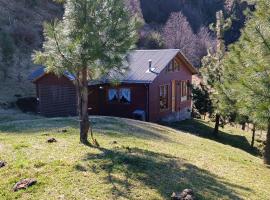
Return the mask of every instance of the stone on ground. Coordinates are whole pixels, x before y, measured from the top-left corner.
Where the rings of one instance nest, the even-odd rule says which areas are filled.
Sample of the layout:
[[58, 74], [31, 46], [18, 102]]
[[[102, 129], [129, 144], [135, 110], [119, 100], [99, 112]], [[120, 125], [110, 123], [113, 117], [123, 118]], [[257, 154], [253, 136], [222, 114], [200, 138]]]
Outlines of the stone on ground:
[[5, 167], [6, 163], [4, 161], [0, 161], [0, 168]]
[[195, 200], [195, 198], [193, 190], [189, 189], [187, 189], [183, 190], [181, 193], [177, 193], [173, 192], [171, 196], [171, 200]]
[[37, 182], [36, 180], [31, 178], [26, 178], [28, 179], [24, 179], [18, 182], [14, 185], [13, 189], [15, 192], [19, 190], [26, 189], [31, 186], [37, 183]]
[[54, 143], [58, 141], [54, 138], [51, 138], [46, 141], [49, 143]]

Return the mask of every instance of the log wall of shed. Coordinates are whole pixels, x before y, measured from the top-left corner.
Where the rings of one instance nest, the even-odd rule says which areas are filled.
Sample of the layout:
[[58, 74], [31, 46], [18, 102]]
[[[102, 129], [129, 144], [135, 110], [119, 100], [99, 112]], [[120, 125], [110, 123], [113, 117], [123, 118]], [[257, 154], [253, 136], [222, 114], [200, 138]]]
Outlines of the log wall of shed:
[[37, 94], [39, 101], [39, 111], [41, 115], [48, 117], [72, 116], [75, 116], [77, 113], [77, 105], [76, 90], [74, 85], [72, 81], [67, 78], [63, 76], [62, 77], [58, 77], [52, 74], [47, 74], [36, 81]]

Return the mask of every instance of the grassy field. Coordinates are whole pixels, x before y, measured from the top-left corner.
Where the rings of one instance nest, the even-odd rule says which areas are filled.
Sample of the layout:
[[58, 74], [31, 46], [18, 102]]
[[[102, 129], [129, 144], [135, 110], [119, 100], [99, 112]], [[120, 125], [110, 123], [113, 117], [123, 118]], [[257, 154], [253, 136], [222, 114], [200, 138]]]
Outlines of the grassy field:
[[[73, 118], [44, 119], [39, 117], [6, 113], [5, 117], [0, 118], [0, 160], [7, 161], [7, 166], [0, 169], [0, 199], [98, 199], [102, 200], [107, 199], [168, 199], [173, 191], [181, 191], [186, 188], [193, 188], [198, 199], [212, 200], [221, 199], [239, 199], [266, 200], [270, 198], [270, 169], [263, 165], [260, 153], [249, 148], [250, 133], [246, 133], [230, 127], [225, 128], [218, 139], [209, 138], [210, 126], [205, 122], [194, 120], [171, 124], [171, 128], [154, 124], [124, 119], [104, 117], [92, 117], [95, 135], [101, 145], [99, 149], [86, 146], [79, 144], [78, 131], [78, 122]], [[25, 191], [13, 192], [12, 187], [19, 179], [28, 178], [37, 178], [38, 183]], [[53, 136], [59, 142], [50, 144], [45, 141]]]

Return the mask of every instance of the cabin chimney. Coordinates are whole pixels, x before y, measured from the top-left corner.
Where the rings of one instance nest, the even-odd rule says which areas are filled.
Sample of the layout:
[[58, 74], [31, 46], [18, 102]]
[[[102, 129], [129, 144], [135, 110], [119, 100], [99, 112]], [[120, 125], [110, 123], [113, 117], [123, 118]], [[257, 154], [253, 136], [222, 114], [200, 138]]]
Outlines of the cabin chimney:
[[152, 61], [153, 60], [149, 59], [149, 72], [153, 71], [152, 70]]

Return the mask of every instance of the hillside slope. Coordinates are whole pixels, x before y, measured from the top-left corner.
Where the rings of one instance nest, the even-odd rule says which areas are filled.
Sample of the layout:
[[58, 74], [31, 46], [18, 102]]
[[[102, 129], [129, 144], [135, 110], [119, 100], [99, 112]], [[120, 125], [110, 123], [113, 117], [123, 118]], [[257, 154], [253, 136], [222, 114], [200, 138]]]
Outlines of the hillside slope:
[[[93, 117], [94, 132], [102, 148], [96, 149], [79, 144], [77, 122], [74, 118], [40, 119], [24, 120], [18, 119], [13, 121], [11, 116], [9, 122], [0, 122], [0, 160], [7, 161], [7, 166], [0, 169], [0, 199], [100, 199], [131, 199], [135, 200], [168, 199], [173, 191], [181, 191], [185, 188], [192, 188], [199, 200], [235, 199], [248, 199], [257, 200], [268, 199], [270, 195], [270, 169], [263, 165], [261, 159], [243, 150], [227, 145], [162, 126], [154, 124], [124, 119], [104, 117]], [[24, 191], [11, 192], [12, 186], [19, 180], [26, 177], [37, 178], [38, 184]], [[46, 143], [47, 138], [55, 137], [58, 142], [51, 144]], [[186, 120], [180, 127], [191, 123]], [[203, 126], [209, 126], [202, 122], [196, 121]], [[236, 131], [227, 128], [225, 131]]]
[[[27, 78], [36, 66], [32, 63], [31, 58], [33, 51], [41, 48], [43, 39], [42, 35], [43, 31], [43, 27], [42, 26], [45, 21], [49, 21], [61, 16], [63, 11], [61, 6], [53, 3], [49, 0], [23, 0], [19, 1], [15, 0], [0, 0], [0, 82], [1, 80], [0, 89], [0, 107], [7, 102], [12, 102], [16, 100], [18, 96], [30, 96], [34, 95], [34, 88]], [[3, 62], [3, 46], [9, 47], [11, 60], [7, 62]], [[4, 71], [6, 71], [6, 76], [4, 75]]]
[[[33, 51], [41, 49], [43, 39], [42, 34], [43, 30], [42, 25], [44, 21], [50, 21], [56, 18], [60, 18], [63, 13], [63, 6], [52, 2], [52, 0], [8, 0], [0, 0], [0, 99], [0, 107], [7, 107], [8, 103], [16, 101], [18, 97], [35, 96], [35, 91], [33, 85], [27, 79], [28, 75], [37, 67], [32, 63], [31, 58]], [[190, 25], [194, 34], [194, 40], [200, 40], [195, 42], [195, 46], [188, 47], [197, 52], [195, 56], [185, 55], [195, 64], [199, 66], [201, 57], [206, 54], [206, 50], [215, 39], [208, 29], [209, 24], [215, 22], [215, 12], [221, 9], [228, 15], [233, 14], [235, 18], [232, 29], [225, 35], [228, 44], [238, 39], [240, 34], [240, 30], [244, 24], [245, 20], [243, 12], [247, 7], [247, 3], [236, 3], [234, 7], [232, 2], [242, 2], [239, 0], [203, 0], [197, 1], [175, 0], [125, 0], [133, 16], [138, 12], [138, 16], [143, 17], [146, 23], [142, 30], [143, 33], [138, 43], [138, 48], [164, 48], [166, 41], [161, 42], [157, 41], [152, 41], [160, 38], [155, 33], [162, 34], [162, 30], [165, 23], [172, 12], [182, 12]], [[167, 48], [180, 48], [177, 46], [170, 46]], [[198, 41], [202, 46], [198, 46]], [[198, 53], [196, 49], [201, 49]], [[201, 32], [198, 30], [205, 30]]]

